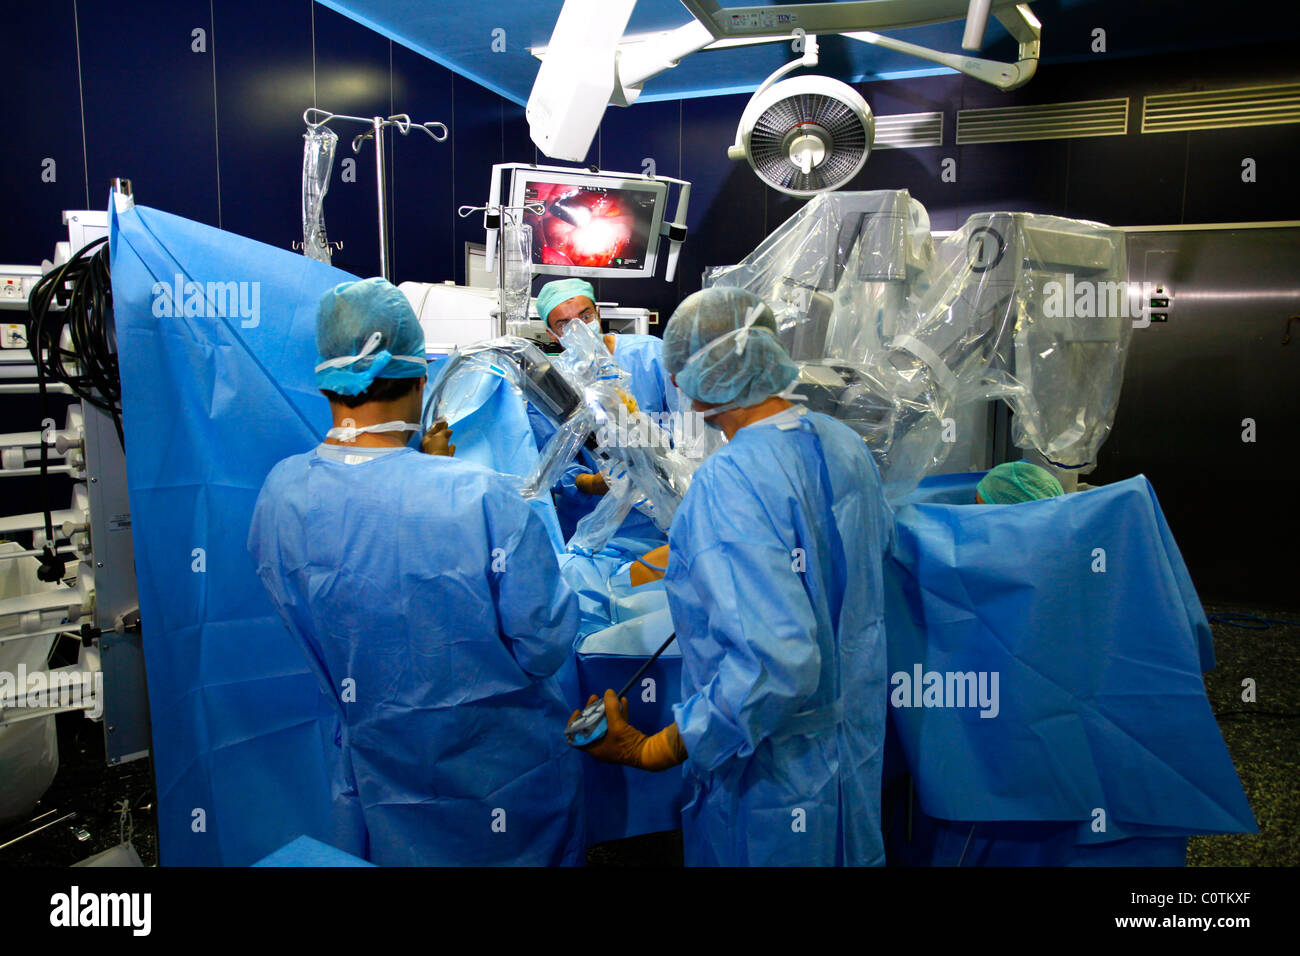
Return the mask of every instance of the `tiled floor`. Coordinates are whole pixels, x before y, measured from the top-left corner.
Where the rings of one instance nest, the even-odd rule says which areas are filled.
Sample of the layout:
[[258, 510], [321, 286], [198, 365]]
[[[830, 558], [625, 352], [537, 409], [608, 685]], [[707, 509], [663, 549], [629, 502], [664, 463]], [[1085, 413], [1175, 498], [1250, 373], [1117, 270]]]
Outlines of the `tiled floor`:
[[[1208, 696], [1261, 831], [1257, 834], [1196, 837], [1189, 842], [1188, 865], [1247, 865], [1300, 866], [1300, 626], [1272, 624], [1266, 629], [1245, 629], [1212, 620], [1218, 666], [1204, 677]], [[1300, 622], [1300, 611], [1270, 611], [1235, 605], [1205, 605], [1208, 615], [1242, 614]], [[1253, 703], [1242, 702], [1244, 679], [1255, 680], [1257, 700]]]
[[[148, 758], [110, 768], [105, 763], [102, 723], [93, 722], [77, 712], [57, 715], [60, 758], [59, 770], [50, 789], [27, 819], [11, 822], [0, 828], [0, 845], [68, 812], [75, 812], [77, 817], [55, 824], [0, 851], [0, 867], [18, 865], [68, 866], [118, 844], [122, 816], [114, 809], [122, 800], [130, 800], [133, 826], [132, 842], [146, 866], [157, 864], [157, 843], [154, 811], [154, 785], [151, 762]], [[27, 820], [44, 816], [30, 825]]]

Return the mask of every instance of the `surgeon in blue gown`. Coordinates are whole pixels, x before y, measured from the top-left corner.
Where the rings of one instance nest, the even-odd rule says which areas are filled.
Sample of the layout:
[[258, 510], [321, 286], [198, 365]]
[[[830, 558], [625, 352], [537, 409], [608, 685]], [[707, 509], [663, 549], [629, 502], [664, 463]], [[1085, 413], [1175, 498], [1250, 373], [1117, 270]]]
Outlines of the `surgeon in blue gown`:
[[685, 762], [694, 791], [683, 811], [686, 862], [691, 865], [871, 865], [884, 863], [880, 813], [881, 768], [886, 716], [886, 650], [884, 641], [882, 563], [892, 541], [892, 518], [873, 459], [859, 435], [831, 418], [804, 410], [778, 395], [795, 380], [796, 369], [776, 337], [774, 316], [761, 299], [743, 290], [712, 288], [683, 300], [665, 329], [664, 362], [699, 411], [730, 439], [700, 465], [670, 528], [666, 588], [682, 656], [682, 702], [674, 706], [674, 723], [650, 737], [626, 722], [626, 705], [610, 689], [605, 696], [608, 733], [587, 751], [599, 759], [657, 771]]
[[342, 736], [336, 792], [354, 790], [363, 811], [370, 860], [381, 865], [558, 864], [582, 862], [582, 768], [561, 734], [568, 711], [554, 677], [573, 643], [577, 622], [576, 598], [560, 577], [554, 553], [541, 521], [500, 474], [454, 458], [445, 427], [434, 426], [416, 449], [408, 446], [408, 432], [419, 432], [420, 402], [425, 376], [423, 333], [403, 294], [381, 278], [340, 284], [322, 297], [318, 311], [316, 384], [329, 400], [335, 426], [320, 447], [281, 461], [267, 477], [256, 505], [248, 542], [264, 586], [340, 716]]
[[[603, 339], [617, 363], [631, 376], [631, 391], [640, 410], [652, 414], [680, 412], [679, 393], [662, 361], [663, 343], [657, 336], [629, 333], [605, 333]], [[556, 342], [569, 322], [576, 320], [599, 325], [600, 315], [592, 285], [584, 280], [573, 278], [548, 282], [537, 294], [537, 311]], [[571, 537], [578, 521], [592, 510], [609, 487], [585, 450], [564, 472], [556, 488], [556, 505], [563, 535], [567, 539]], [[633, 511], [620, 529], [620, 536], [640, 540], [663, 540], [650, 519]], [[530, 406], [530, 419], [540, 449], [556, 429]], [[663, 419], [663, 423], [671, 433], [672, 419]]]

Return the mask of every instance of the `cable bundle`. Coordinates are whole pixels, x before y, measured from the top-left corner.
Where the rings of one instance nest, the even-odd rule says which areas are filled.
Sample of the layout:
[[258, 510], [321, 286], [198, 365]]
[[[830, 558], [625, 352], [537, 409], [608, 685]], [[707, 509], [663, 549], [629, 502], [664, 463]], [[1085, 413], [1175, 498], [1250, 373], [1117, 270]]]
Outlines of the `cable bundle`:
[[[42, 418], [49, 421], [48, 381], [65, 384], [77, 397], [111, 415], [120, 441], [125, 446], [121, 416], [121, 391], [117, 356], [108, 328], [111, 315], [112, 299], [108, 247], [104, 236], [84, 246], [64, 264], [50, 271], [33, 287], [29, 301], [28, 346], [36, 368]], [[64, 578], [69, 555], [57, 551], [49, 497], [48, 442], [43, 438], [41, 445], [41, 469], [46, 541], [37, 578], [51, 583]], [[65, 329], [72, 349], [62, 346]]]
[[[112, 304], [107, 239], [101, 237], [82, 248], [67, 262], [43, 276], [31, 292], [28, 345], [37, 369], [38, 382], [44, 401], [46, 381], [51, 380], [68, 386], [77, 397], [103, 410], [113, 418], [119, 441], [123, 441], [120, 381], [117, 356], [108, 328]], [[63, 349], [62, 342], [66, 328], [72, 349]], [[52, 309], [51, 305], [66, 303], [65, 309]]]

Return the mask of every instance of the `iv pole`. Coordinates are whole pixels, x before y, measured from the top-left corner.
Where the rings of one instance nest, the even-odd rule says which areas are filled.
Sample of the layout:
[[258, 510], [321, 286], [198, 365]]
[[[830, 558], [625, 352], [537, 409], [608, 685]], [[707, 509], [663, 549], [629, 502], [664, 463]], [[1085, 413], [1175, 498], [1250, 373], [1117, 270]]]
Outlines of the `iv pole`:
[[[311, 131], [336, 119], [371, 125], [371, 130], [354, 137], [351, 145], [354, 153], [360, 152], [362, 142], [373, 137], [375, 145], [377, 184], [380, 272], [384, 279], [391, 279], [388, 259], [384, 159], [382, 131], [385, 127], [395, 126], [402, 135], [407, 135], [412, 128], [423, 130], [438, 143], [448, 139], [448, 129], [444, 123], [434, 122], [414, 125], [407, 114], [398, 114], [386, 118], [378, 116], [368, 118], [333, 113], [313, 107], [303, 111], [303, 121]], [[311, 114], [320, 114], [323, 118], [313, 122]], [[442, 130], [440, 136], [434, 128]]]
[[527, 211], [541, 217], [545, 211], [545, 203], [538, 201], [527, 201], [521, 206], [503, 206], [497, 207], [462, 205], [457, 210], [459, 218], [467, 218], [477, 212], [483, 212], [489, 215], [496, 213], [504, 228], [494, 231], [491, 239], [493, 251], [486, 256], [490, 261], [495, 254], [498, 298], [496, 335], [507, 335], [506, 278], [506, 248], [507, 236], [511, 228], [519, 227], [522, 214]]

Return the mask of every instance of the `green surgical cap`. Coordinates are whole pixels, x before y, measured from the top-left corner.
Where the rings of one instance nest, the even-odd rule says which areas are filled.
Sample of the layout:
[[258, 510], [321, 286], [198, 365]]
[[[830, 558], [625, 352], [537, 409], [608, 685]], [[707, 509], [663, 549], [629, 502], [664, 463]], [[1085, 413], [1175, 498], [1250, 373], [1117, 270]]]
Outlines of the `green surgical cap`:
[[543, 322], [547, 323], [550, 312], [558, 305], [575, 297], [585, 297], [595, 302], [595, 290], [589, 282], [576, 278], [550, 281], [542, 287], [536, 298], [538, 314]]
[[1018, 461], [999, 465], [989, 471], [977, 485], [977, 493], [987, 504], [1011, 504], [1059, 496], [1064, 493], [1059, 481], [1046, 469], [1025, 461]]
[[316, 342], [320, 362], [315, 368], [316, 388], [344, 395], [357, 395], [368, 389], [377, 378], [420, 378], [427, 374], [424, 332], [404, 293], [383, 278], [376, 277], [342, 283], [327, 291], [319, 300], [316, 327]]

